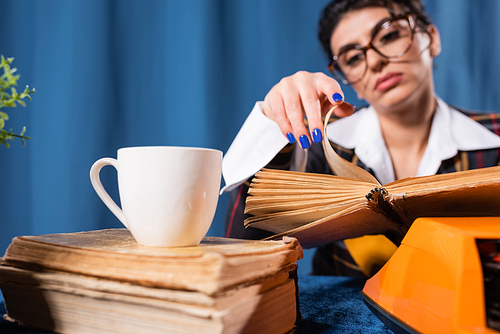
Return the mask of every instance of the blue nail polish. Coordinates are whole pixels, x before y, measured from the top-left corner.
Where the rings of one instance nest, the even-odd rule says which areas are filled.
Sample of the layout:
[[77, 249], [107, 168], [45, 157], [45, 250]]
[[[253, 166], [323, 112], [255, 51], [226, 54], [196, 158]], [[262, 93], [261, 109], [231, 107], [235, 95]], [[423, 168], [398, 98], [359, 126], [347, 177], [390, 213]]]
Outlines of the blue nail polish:
[[323, 138], [322, 135], [322, 133], [320, 129], [317, 128], [313, 130], [312, 133], [313, 142], [321, 142]]
[[334, 95], [333, 93], [333, 98], [334, 102], [342, 101], [343, 99], [341, 94], [337, 93], [335, 93]]
[[301, 135], [299, 139], [300, 141], [301, 147], [304, 149], [306, 149], [310, 147], [310, 143], [308, 137], [305, 135]]
[[295, 142], [296, 140], [294, 136], [291, 132], [289, 132], [287, 133], [287, 137], [288, 139], [290, 144], [296, 143]]

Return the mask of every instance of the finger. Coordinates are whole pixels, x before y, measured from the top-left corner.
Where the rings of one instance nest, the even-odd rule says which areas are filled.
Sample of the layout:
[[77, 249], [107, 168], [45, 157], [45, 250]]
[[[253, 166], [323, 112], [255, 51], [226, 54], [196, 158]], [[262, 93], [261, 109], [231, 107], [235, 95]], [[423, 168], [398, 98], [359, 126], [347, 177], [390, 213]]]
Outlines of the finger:
[[328, 103], [323, 104], [322, 113], [324, 116], [333, 106], [338, 105], [338, 107], [334, 109], [334, 114], [338, 117], [345, 117], [349, 116], [353, 114], [355, 110], [354, 106], [348, 103], [344, 102], [344, 96], [340, 86], [334, 79], [327, 76], [323, 77], [318, 77], [318, 89], [327, 99]]
[[270, 92], [266, 97], [264, 102], [264, 106], [263, 110], [266, 115], [277, 123], [281, 131], [292, 145], [296, 140], [293, 134], [293, 130], [291, 125], [286, 114], [284, 104], [281, 95], [274, 92]]
[[317, 92], [312, 85], [304, 85], [300, 87], [300, 96], [303, 109], [309, 124], [309, 129], [311, 136], [313, 142], [321, 142], [323, 137], [322, 133], [322, 129], [321, 112], [322, 110], [320, 98]]
[[[325, 115], [331, 107], [340, 105], [343, 101], [343, 94], [340, 86], [337, 81], [323, 73], [315, 73], [308, 77], [313, 80], [306, 81], [308, 80], [298, 81], [303, 84], [300, 87], [300, 94], [305, 113], [309, 123], [309, 129], [311, 132], [311, 136], [314, 142], [321, 142], [323, 138], [323, 124], [321, 117]], [[339, 113], [342, 115], [345, 113]]]
[[284, 106], [288, 120], [291, 125], [293, 130], [293, 134], [299, 142], [301, 147], [305, 149], [310, 147], [310, 143], [311, 143], [307, 129], [304, 123], [302, 104], [300, 98], [299, 93], [295, 87], [290, 85], [283, 85], [283, 89], [281, 90], [283, 98]]
[[340, 86], [338, 82], [332, 78], [322, 73], [318, 73], [318, 74], [315, 78], [316, 81], [315, 84], [317, 91], [318, 96], [322, 97], [323, 101], [322, 112], [323, 117], [333, 106], [338, 105], [342, 103], [344, 99], [344, 95]]

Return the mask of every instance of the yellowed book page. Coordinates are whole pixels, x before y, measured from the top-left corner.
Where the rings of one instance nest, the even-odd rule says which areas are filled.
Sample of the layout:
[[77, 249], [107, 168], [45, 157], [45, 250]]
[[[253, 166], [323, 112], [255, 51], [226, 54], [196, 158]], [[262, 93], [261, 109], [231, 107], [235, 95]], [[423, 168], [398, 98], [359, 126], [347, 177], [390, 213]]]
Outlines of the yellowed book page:
[[[324, 134], [322, 143], [326, 158], [332, 170], [335, 174], [339, 176], [368, 181], [377, 184], [379, 184], [378, 180], [372, 175], [370, 173], [338, 156], [331, 146], [327, 134], [327, 129], [328, 121], [337, 106], [336, 105], [327, 113], [324, 123]], [[345, 104], [346, 102], [342, 102]]]
[[285, 196], [275, 197], [268, 196], [270, 197], [260, 197], [254, 201], [249, 197], [247, 201], [246, 213], [250, 213], [254, 215], [261, 215], [270, 214], [276, 212], [285, 212], [293, 210], [305, 210], [318, 208], [335, 205], [344, 206], [348, 204], [348, 203], [359, 202], [360, 196], [323, 196], [323, 198], [319, 197], [299, 196], [301, 197], [292, 196], [287, 201]]
[[[260, 183], [264, 183], [279, 184], [281, 180], [283, 183], [287, 181], [302, 182], [306, 184], [314, 184], [319, 187], [323, 186], [328, 187], [335, 187], [339, 184], [343, 184], [347, 181], [351, 184], [366, 184], [379, 185], [379, 183], [371, 180], [360, 180], [336, 175], [336, 176], [325, 174], [309, 173], [290, 171], [283, 172], [283, 170], [277, 170], [264, 168], [255, 174], [256, 178], [252, 180], [256, 185], [257, 188]], [[270, 185], [266, 185], [268, 188]]]
[[[296, 237], [300, 242], [303, 248], [309, 248], [316, 247], [330, 243], [337, 240], [341, 240], [371, 234], [381, 234], [390, 231], [395, 235], [400, 236], [406, 231], [406, 226], [401, 226], [391, 221], [383, 214], [374, 210], [369, 204], [359, 204], [342, 212], [299, 227], [281, 234]], [[268, 239], [281, 236], [277, 235]]]
[[[318, 215], [322, 214], [327, 215], [332, 214], [335, 207], [342, 207], [365, 200], [366, 195], [377, 185], [370, 182], [349, 179], [335, 176], [285, 171], [276, 171], [265, 169], [257, 173], [250, 187], [246, 203], [245, 213], [261, 216], [271, 214], [278, 216], [281, 211], [287, 220], [292, 216], [298, 217], [296, 213], [304, 217], [289, 223], [308, 222], [318, 219]], [[314, 217], [306, 218], [311, 215], [311, 210]], [[264, 217], [257, 220], [268, 219]]]
[[280, 233], [288, 231], [321, 219], [325, 217], [334, 215], [349, 209], [354, 206], [361, 204], [366, 203], [366, 199], [361, 199], [342, 204], [337, 204], [313, 207], [311, 208], [279, 212], [251, 217], [245, 220], [245, 226], [250, 226], [270, 231], [276, 233]]
[[500, 216], [500, 184], [498, 181], [494, 183], [488, 182], [473, 183], [475, 184], [469, 187], [460, 185], [450, 186], [425, 190], [410, 191], [403, 193], [391, 194], [389, 202], [407, 224], [411, 224], [418, 217], [490, 217]]
[[418, 217], [463, 217], [500, 216], [500, 166], [447, 174], [403, 179], [389, 184], [385, 188], [389, 194], [386, 199], [408, 226]]
[[490, 183], [494, 184], [500, 182], [500, 166], [485, 168], [458, 172], [418, 177], [411, 177], [398, 180], [385, 185], [383, 186], [391, 193], [396, 193], [430, 189], [435, 188], [444, 188], [448, 186], [455, 186], [472, 187], [477, 183]]

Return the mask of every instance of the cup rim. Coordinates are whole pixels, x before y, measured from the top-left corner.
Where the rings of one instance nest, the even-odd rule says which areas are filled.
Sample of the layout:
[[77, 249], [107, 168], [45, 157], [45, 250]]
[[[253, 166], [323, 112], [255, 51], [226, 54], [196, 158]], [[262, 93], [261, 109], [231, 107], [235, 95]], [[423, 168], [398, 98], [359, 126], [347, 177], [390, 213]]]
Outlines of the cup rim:
[[147, 145], [143, 146], [131, 146], [119, 148], [117, 151], [120, 152], [120, 151], [139, 150], [145, 150], [143, 149], [152, 150], [182, 150], [203, 151], [207, 151], [218, 152], [222, 153], [222, 151], [217, 149], [199, 147], [181, 146], [150, 146]]

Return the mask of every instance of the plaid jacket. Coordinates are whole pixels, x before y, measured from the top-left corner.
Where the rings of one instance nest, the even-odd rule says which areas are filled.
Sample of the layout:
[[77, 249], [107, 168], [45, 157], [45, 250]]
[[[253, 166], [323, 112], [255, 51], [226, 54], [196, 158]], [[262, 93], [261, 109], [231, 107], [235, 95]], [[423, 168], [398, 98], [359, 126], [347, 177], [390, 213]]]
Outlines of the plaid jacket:
[[[343, 242], [336, 242], [318, 248], [313, 259], [313, 274], [322, 275], [355, 276], [362, 277], [363, 275], [347, 250]], [[250, 239], [260, 239], [271, 235], [273, 233], [253, 228], [244, 229], [243, 222], [248, 216], [243, 213], [248, 189], [248, 181], [231, 192], [230, 197], [230, 203], [226, 215], [225, 231], [227, 237]], [[441, 174], [480, 168], [496, 166], [500, 164], [500, 148], [472, 151], [459, 151], [456, 156], [442, 162], [436, 174]], [[309, 149], [306, 171], [317, 173], [332, 174], [321, 145], [313, 144]], [[482, 125], [500, 137], [500, 114], [490, 114], [466, 112], [455, 108], [456, 109]], [[287, 145], [266, 168], [289, 169], [294, 145]], [[341, 147], [332, 143], [333, 147], [339, 156], [359, 166], [374, 175], [373, 171], [357, 158], [353, 150]]]

